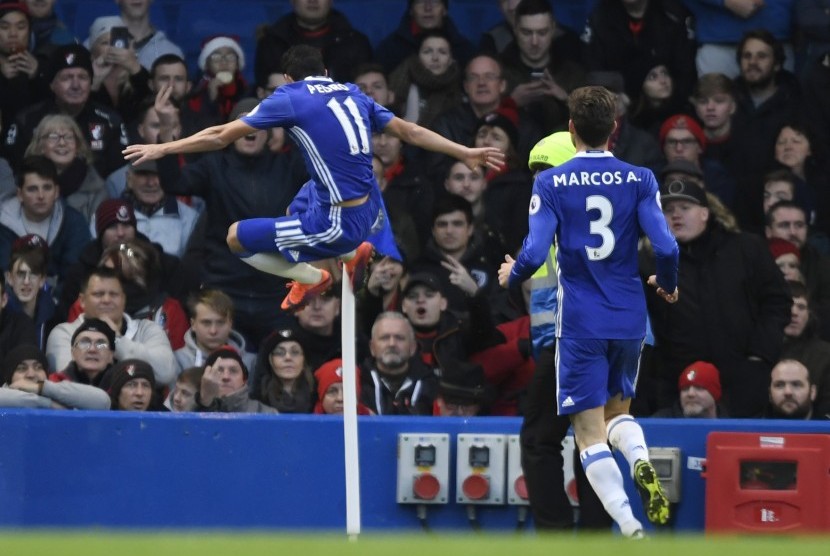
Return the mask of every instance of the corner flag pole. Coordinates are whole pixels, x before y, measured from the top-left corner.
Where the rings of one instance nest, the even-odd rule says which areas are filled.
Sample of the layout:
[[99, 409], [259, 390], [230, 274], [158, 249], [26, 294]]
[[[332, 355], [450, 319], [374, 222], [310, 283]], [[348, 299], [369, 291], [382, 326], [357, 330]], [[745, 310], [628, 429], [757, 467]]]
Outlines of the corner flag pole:
[[352, 290], [350, 277], [344, 267], [342, 276], [341, 331], [342, 355], [342, 371], [344, 402], [344, 439], [346, 506], [346, 533], [354, 541], [360, 533], [361, 527], [360, 494], [360, 476], [357, 421], [356, 364], [355, 313], [355, 298]]

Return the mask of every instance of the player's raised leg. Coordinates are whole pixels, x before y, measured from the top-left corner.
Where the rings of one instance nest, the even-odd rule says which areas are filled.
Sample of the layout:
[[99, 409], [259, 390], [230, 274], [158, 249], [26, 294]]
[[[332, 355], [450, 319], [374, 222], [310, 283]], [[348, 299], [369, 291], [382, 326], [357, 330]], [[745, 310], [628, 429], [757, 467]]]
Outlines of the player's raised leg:
[[292, 263], [288, 261], [279, 253], [251, 253], [242, 244], [237, 234], [239, 222], [230, 225], [226, 240], [230, 250], [248, 264], [261, 271], [291, 279], [289, 293], [281, 304], [281, 309], [291, 311], [300, 309], [306, 304], [311, 296], [324, 292], [332, 285], [333, 281], [329, 272], [315, 267], [307, 263]]

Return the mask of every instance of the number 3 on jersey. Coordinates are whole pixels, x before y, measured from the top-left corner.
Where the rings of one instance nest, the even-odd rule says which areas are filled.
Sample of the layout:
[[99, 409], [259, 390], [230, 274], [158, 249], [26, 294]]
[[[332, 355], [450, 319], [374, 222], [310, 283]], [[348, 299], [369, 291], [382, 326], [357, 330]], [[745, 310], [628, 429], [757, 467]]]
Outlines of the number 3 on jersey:
[[[366, 154], [370, 153], [369, 135], [361, 115], [355, 102], [352, 97], [348, 97], [340, 104], [337, 99], [333, 98], [327, 102], [327, 107], [333, 112], [345, 135], [348, 142], [351, 155]], [[348, 111], [348, 115], [344, 109], [343, 105]]]
[[589, 233], [593, 235], [599, 235], [602, 239], [602, 243], [597, 247], [585, 246], [588, 259], [592, 261], [597, 261], [602, 260], [610, 256], [615, 247], [615, 236], [609, 226], [613, 216], [613, 206], [607, 198], [601, 195], [591, 195], [586, 198], [586, 211], [599, 210], [599, 218], [590, 221]]

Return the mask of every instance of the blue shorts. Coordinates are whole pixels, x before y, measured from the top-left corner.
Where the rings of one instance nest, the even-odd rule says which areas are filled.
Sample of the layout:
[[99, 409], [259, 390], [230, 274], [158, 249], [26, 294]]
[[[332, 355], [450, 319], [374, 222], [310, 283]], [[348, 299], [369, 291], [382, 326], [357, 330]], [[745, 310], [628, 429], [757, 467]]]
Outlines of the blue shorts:
[[571, 414], [598, 407], [603, 407], [611, 397], [621, 393], [624, 399], [632, 398], [635, 394], [643, 340], [602, 340], [592, 339], [558, 338], [556, 348], [557, 406], [559, 415]]
[[340, 256], [353, 250], [368, 237], [377, 223], [383, 207], [376, 202], [380, 195], [370, 195], [367, 201], [357, 207], [338, 207], [319, 201], [313, 182], [306, 182], [290, 205], [288, 216], [273, 218], [259, 218], [240, 221], [237, 228], [237, 239], [248, 252], [280, 252], [289, 262], [309, 262]]

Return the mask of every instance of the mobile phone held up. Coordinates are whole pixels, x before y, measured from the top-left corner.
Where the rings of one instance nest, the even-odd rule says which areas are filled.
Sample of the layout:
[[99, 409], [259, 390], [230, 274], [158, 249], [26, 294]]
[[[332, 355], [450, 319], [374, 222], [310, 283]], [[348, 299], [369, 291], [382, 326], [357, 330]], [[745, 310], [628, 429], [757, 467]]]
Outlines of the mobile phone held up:
[[110, 45], [114, 47], [124, 49], [128, 48], [130, 40], [130, 35], [128, 29], [125, 27], [113, 27], [110, 32]]
[[533, 81], [543, 80], [545, 73], [540, 71], [541, 72], [533, 72], [529, 75]]

